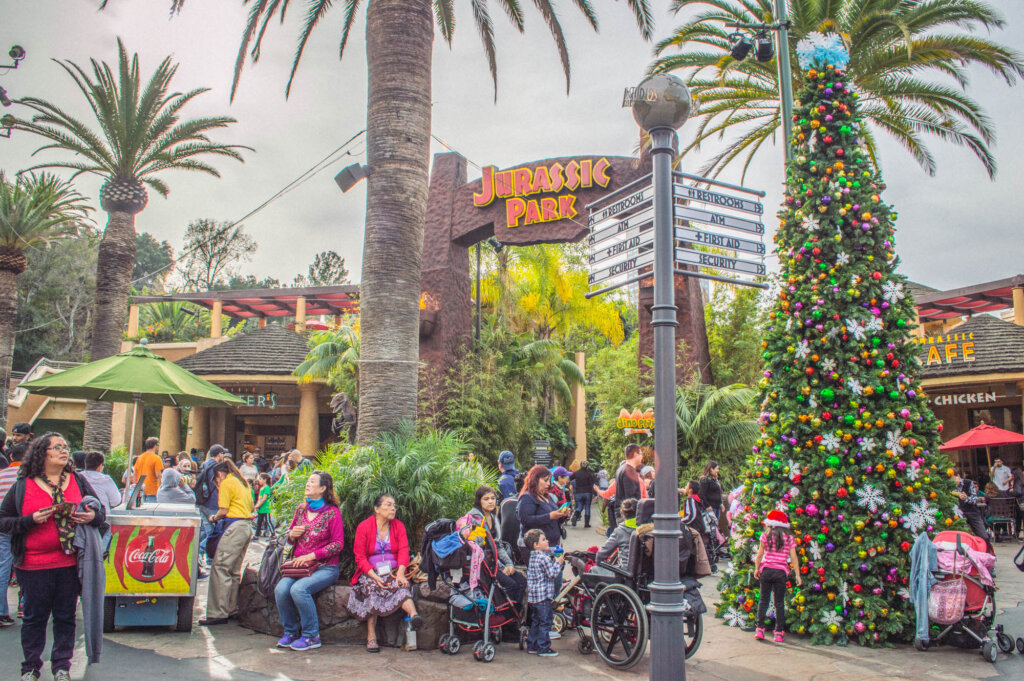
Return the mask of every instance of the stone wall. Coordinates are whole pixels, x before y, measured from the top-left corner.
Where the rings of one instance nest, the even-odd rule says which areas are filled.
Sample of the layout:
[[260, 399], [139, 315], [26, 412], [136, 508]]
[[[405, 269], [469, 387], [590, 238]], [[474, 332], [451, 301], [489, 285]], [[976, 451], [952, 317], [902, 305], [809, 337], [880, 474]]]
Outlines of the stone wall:
[[[361, 644], [366, 642], [366, 625], [349, 613], [346, 606], [351, 588], [344, 579], [315, 595], [321, 638], [326, 643], [338, 643]], [[248, 567], [243, 574], [238, 599], [240, 626], [278, 638], [284, 633], [275, 603], [264, 598], [257, 589], [257, 569]], [[413, 590], [417, 611], [425, 619], [425, 626], [418, 632], [417, 645], [418, 649], [432, 650], [437, 648], [440, 636], [448, 631], [447, 602], [448, 593], [441, 583], [434, 592], [429, 592], [425, 583], [414, 586]], [[378, 641], [381, 645], [396, 646], [401, 644], [400, 634], [403, 612], [399, 611], [378, 622]]]

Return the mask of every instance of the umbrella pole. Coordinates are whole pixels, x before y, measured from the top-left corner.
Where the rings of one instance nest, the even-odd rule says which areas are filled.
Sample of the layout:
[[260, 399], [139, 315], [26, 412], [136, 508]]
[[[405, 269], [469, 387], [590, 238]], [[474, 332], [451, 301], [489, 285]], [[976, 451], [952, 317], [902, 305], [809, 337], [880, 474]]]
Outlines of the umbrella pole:
[[[134, 475], [133, 462], [134, 446], [139, 404], [141, 400], [140, 397], [136, 397], [133, 402], [132, 423], [130, 431], [130, 439], [128, 445], [128, 461], [129, 481], [133, 481]], [[138, 484], [137, 480], [134, 484]]]
[[992, 465], [990, 447], [986, 446], [986, 452], [989, 471], [991, 471]]

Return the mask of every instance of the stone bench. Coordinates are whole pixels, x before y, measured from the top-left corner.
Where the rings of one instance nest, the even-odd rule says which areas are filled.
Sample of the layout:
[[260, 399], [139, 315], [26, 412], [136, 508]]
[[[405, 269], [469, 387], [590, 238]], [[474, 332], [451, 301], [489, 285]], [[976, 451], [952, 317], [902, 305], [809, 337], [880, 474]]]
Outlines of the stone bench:
[[[366, 624], [348, 612], [346, 607], [351, 589], [345, 579], [315, 595], [321, 639], [326, 643], [364, 644], [366, 640]], [[257, 589], [257, 569], [249, 567], [244, 571], [238, 596], [239, 624], [244, 627], [277, 638], [284, 634], [274, 600], [268, 601]], [[414, 600], [418, 612], [424, 620], [424, 627], [417, 632], [417, 645], [419, 649], [432, 650], [438, 648], [440, 636], [448, 631], [447, 599], [449, 595], [446, 585], [440, 584], [434, 592], [430, 592], [425, 583], [413, 585]], [[400, 610], [389, 616], [378, 620], [378, 640], [381, 645], [396, 646], [401, 644], [400, 634], [404, 612]]]

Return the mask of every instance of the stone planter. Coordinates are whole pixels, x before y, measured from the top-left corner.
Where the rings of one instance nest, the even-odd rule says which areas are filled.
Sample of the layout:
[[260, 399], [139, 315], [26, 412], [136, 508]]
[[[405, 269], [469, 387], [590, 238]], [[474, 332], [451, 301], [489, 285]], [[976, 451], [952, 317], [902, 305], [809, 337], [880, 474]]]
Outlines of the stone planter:
[[[326, 643], [339, 643], [360, 644], [366, 641], [366, 624], [349, 613], [346, 607], [351, 589], [346, 580], [342, 580], [315, 595], [321, 638]], [[248, 567], [243, 574], [238, 596], [239, 624], [246, 628], [277, 638], [284, 634], [275, 603], [264, 598], [257, 589], [257, 569]], [[437, 649], [440, 636], [448, 631], [447, 600], [447, 587], [439, 583], [437, 591], [430, 592], [424, 583], [413, 587], [414, 599], [418, 612], [425, 621], [424, 627], [417, 634], [417, 648], [428, 650]], [[381, 645], [396, 646], [401, 644], [400, 633], [404, 612], [400, 611], [378, 621], [378, 640]]]

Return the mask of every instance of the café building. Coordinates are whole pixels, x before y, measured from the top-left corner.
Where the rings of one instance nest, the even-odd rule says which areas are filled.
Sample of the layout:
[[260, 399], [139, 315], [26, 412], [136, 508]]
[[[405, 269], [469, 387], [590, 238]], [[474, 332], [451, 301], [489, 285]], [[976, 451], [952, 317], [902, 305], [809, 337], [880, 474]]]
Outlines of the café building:
[[[947, 441], [983, 423], [1019, 433], [1024, 431], [1024, 274], [1009, 278], [946, 291], [912, 285], [919, 322], [916, 341], [919, 346], [922, 369], [919, 375], [933, 411], [944, 423], [943, 440]], [[963, 466], [965, 472], [975, 480], [988, 480], [991, 460], [1000, 458], [1011, 468], [1021, 466], [1024, 452], [1019, 444], [992, 448], [989, 453], [982, 449], [949, 452], [950, 458]]]

